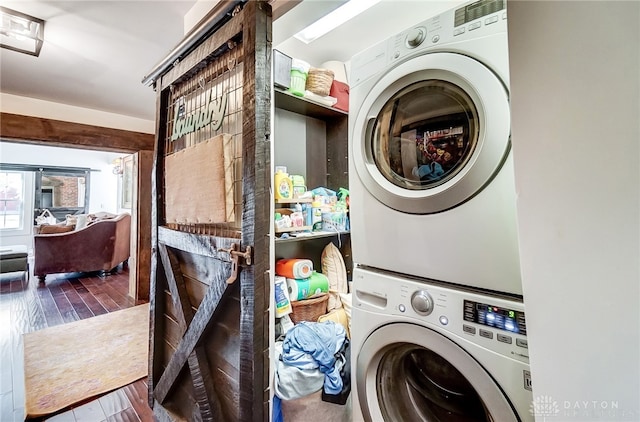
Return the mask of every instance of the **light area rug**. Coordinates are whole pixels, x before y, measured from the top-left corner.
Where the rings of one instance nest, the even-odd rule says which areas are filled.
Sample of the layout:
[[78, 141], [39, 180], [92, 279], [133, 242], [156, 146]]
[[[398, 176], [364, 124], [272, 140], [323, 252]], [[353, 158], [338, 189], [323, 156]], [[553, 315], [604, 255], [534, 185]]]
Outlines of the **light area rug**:
[[41, 417], [55, 412], [87, 399], [119, 388], [144, 377], [148, 374], [149, 322], [149, 305], [145, 304], [25, 334], [24, 339], [26, 406], [26, 418]]

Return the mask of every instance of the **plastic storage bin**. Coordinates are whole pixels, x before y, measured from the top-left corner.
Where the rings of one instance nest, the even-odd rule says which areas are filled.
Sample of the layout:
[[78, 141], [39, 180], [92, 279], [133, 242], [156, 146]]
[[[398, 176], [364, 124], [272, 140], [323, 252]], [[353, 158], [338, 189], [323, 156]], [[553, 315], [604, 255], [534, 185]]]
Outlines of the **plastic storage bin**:
[[302, 60], [294, 59], [292, 61], [291, 74], [291, 78], [289, 92], [297, 96], [304, 96], [305, 92], [306, 81], [310, 65]]

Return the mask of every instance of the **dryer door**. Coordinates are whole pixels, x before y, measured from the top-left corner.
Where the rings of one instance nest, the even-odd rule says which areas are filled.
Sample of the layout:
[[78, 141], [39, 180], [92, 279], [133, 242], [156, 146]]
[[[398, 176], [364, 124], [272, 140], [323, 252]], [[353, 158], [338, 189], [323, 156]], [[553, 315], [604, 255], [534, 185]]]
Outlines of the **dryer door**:
[[356, 369], [358, 398], [365, 420], [370, 421], [436, 422], [517, 421], [517, 417], [510, 403], [488, 372], [471, 356], [451, 340], [425, 327], [403, 323], [393, 323], [380, 328], [367, 338], [357, 357]]
[[440, 212], [454, 207], [470, 199], [485, 187], [497, 172], [506, 158], [510, 147], [510, 115], [507, 89], [495, 73], [479, 62], [467, 56], [453, 53], [431, 53], [411, 59], [394, 68], [381, 78], [364, 100], [356, 116], [351, 136], [353, 158], [358, 176], [371, 194], [388, 207], [407, 213], [424, 214]]

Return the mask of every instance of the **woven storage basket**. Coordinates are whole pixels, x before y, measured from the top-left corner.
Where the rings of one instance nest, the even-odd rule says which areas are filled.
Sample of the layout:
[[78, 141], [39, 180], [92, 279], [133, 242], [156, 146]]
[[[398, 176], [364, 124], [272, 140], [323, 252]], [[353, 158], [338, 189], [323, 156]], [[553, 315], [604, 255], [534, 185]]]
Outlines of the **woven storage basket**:
[[315, 94], [322, 96], [328, 96], [330, 92], [331, 87], [334, 77], [334, 73], [332, 70], [315, 68], [310, 68], [307, 78], [306, 83], [306, 90], [313, 92]]
[[304, 321], [317, 322], [318, 318], [326, 313], [327, 307], [327, 303], [329, 295], [325, 293], [320, 296], [308, 299], [291, 302], [292, 308], [292, 313], [289, 315], [292, 321], [297, 324], [299, 322]]

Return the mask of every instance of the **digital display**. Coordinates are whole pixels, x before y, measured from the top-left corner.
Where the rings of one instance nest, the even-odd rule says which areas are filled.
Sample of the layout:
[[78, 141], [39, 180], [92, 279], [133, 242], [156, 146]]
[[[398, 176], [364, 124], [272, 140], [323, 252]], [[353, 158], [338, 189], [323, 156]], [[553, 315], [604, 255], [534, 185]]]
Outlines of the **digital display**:
[[517, 334], [526, 335], [526, 325], [524, 312], [517, 311], [487, 304], [464, 300], [464, 320], [491, 327]]
[[460, 8], [455, 11], [454, 26], [462, 25], [474, 20], [504, 9], [506, 0], [481, 0]]

